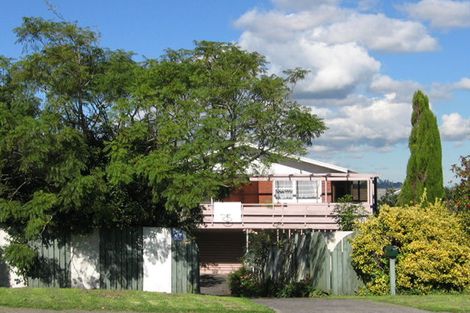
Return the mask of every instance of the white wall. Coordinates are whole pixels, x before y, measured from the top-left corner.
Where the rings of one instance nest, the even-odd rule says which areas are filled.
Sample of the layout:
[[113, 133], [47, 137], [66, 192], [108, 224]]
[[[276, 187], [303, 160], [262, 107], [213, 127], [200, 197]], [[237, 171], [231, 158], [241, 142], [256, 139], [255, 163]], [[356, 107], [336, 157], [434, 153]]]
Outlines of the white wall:
[[143, 291], [149, 291], [164, 292], [171, 293], [172, 277], [172, 268], [171, 270], [172, 259], [171, 242], [172, 244], [171, 229], [166, 228], [144, 227], [143, 230], [143, 270], [144, 274], [143, 283]]
[[333, 231], [335, 232], [328, 233], [328, 235], [332, 234], [334, 236], [325, 236], [326, 241], [328, 250], [331, 251], [333, 251], [340, 241], [346, 237], [347, 236], [353, 233], [352, 231]]
[[99, 281], [100, 277], [99, 270], [99, 246], [100, 242], [99, 231], [96, 229], [93, 233], [85, 235], [72, 235], [70, 246], [71, 258], [70, 262], [71, 280], [71, 286], [75, 288], [95, 289], [99, 288]]
[[[0, 264], [0, 278], [0, 282], [4, 285], [8, 285], [13, 288], [25, 287], [25, 283], [22, 277], [18, 276], [16, 273], [15, 268], [10, 268], [7, 264], [3, 263], [4, 264]], [[0, 229], [0, 247], [3, 247], [9, 244], [9, 235], [4, 231]], [[8, 276], [6, 277], [3, 276]]]

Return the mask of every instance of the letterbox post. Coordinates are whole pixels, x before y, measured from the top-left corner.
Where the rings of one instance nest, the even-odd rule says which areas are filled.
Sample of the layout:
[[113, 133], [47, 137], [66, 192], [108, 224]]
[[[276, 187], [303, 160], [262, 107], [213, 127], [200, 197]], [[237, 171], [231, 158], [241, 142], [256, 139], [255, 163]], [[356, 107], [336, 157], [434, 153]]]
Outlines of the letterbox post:
[[389, 259], [390, 261], [390, 294], [393, 296], [395, 296], [396, 292], [396, 285], [395, 266], [395, 258], [391, 258]]
[[395, 268], [396, 262], [396, 257], [398, 256], [399, 250], [398, 252], [398, 247], [394, 245], [388, 245], [383, 248], [385, 256], [389, 258], [390, 265], [389, 267], [390, 287], [390, 293], [393, 297], [396, 293], [396, 272]]

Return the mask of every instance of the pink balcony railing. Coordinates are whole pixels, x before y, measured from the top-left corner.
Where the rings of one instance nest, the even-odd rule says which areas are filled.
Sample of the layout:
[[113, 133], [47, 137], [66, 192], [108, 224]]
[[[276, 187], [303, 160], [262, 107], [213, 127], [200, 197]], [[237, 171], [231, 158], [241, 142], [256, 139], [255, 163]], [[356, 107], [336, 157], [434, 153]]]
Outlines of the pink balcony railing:
[[[335, 215], [333, 211], [335, 207], [334, 203], [320, 203], [316, 204], [241, 204], [241, 219], [231, 217], [228, 213], [226, 218], [215, 217], [213, 204], [203, 204], [203, 223], [199, 228], [216, 229], [303, 229], [326, 230], [337, 230], [338, 226], [334, 220]], [[367, 208], [367, 203], [363, 203], [367, 213], [371, 210]]]

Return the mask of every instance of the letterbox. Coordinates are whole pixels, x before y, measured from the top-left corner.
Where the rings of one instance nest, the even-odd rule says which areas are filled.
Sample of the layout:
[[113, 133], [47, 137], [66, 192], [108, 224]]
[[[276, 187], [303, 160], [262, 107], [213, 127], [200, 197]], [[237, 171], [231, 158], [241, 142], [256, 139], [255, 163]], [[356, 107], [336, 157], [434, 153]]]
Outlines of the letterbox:
[[393, 258], [393, 259], [397, 257], [399, 253], [399, 250], [397, 246], [393, 245], [388, 245], [383, 248], [385, 256], [389, 258]]

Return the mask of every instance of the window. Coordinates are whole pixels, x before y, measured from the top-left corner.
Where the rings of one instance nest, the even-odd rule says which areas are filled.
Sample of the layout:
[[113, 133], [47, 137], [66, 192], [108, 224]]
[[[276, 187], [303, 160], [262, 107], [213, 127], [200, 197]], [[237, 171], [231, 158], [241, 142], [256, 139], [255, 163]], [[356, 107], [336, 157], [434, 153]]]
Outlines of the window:
[[292, 181], [275, 181], [275, 198], [279, 200], [293, 199], [293, 193], [294, 195]]
[[367, 202], [367, 181], [332, 181], [333, 202], [337, 202], [342, 197], [346, 195], [351, 195], [354, 202]]
[[300, 199], [314, 199], [318, 198], [317, 191], [318, 187], [316, 181], [297, 181], [297, 198]]
[[353, 201], [358, 202], [367, 202], [367, 181], [352, 181], [351, 188], [351, 192], [353, 199]]
[[301, 200], [318, 199], [318, 181], [275, 181], [275, 186], [274, 195], [275, 199], [280, 200], [295, 200], [293, 199]]

